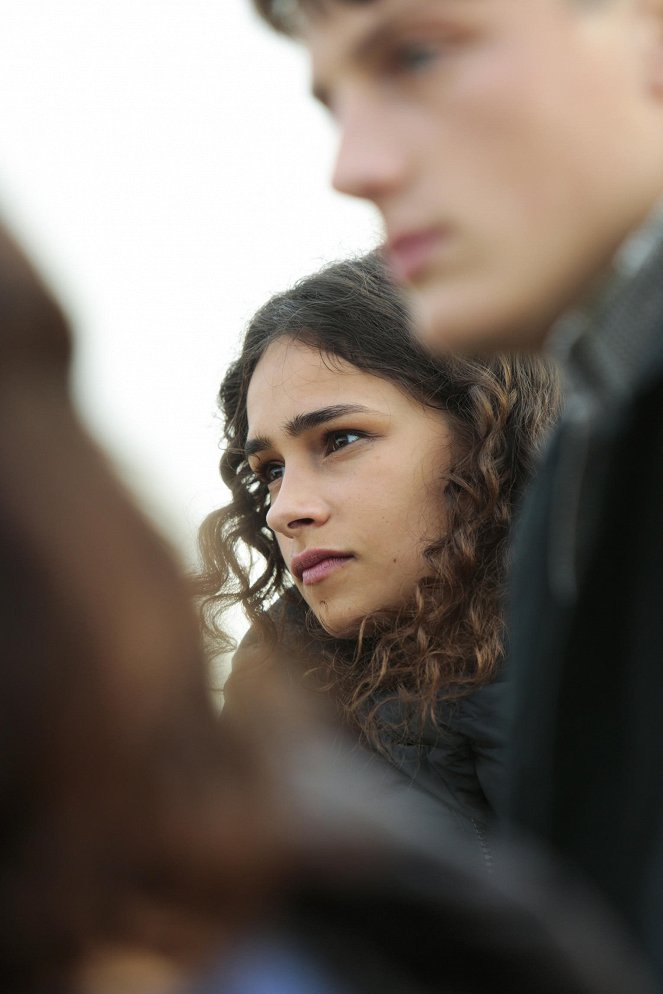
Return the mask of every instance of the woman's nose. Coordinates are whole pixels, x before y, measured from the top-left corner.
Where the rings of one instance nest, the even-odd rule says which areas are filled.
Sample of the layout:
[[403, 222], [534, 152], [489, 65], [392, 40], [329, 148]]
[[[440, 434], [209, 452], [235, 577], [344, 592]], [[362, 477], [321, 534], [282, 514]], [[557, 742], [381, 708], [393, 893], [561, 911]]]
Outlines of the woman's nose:
[[272, 497], [270, 507], [266, 516], [266, 522], [273, 531], [290, 538], [305, 526], [318, 526], [325, 523], [329, 516], [328, 505], [314, 479], [308, 478], [303, 474], [285, 471], [277, 491]]

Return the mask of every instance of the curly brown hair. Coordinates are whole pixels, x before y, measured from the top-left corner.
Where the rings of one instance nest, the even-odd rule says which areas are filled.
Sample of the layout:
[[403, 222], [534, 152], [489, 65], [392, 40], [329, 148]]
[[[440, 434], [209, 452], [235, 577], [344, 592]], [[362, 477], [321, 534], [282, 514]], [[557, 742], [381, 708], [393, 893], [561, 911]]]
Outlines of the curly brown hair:
[[[198, 581], [204, 627], [214, 643], [227, 650], [232, 646], [223, 629], [223, 612], [238, 603], [265, 644], [276, 648], [284, 636], [267, 609], [277, 596], [287, 595], [291, 643], [294, 615], [301, 619], [300, 637], [309, 629], [308, 651], [320, 656], [324, 687], [333, 690], [343, 710], [373, 742], [383, 737], [377, 712], [387, 697], [407, 703], [408, 722], [434, 720], [437, 702], [463, 694], [495, 677], [503, 652], [502, 600], [509, 531], [515, 504], [532, 470], [536, 453], [559, 408], [559, 385], [555, 370], [541, 357], [499, 355], [490, 359], [430, 356], [412, 335], [403, 298], [391, 281], [379, 253], [333, 264], [266, 302], [249, 324], [239, 358], [229, 368], [220, 387], [219, 404], [223, 416], [225, 449], [220, 463], [221, 476], [231, 492], [230, 503], [209, 515], [199, 530], [203, 566]], [[431, 573], [419, 582], [410, 602], [397, 610], [370, 617], [355, 642], [330, 639], [308, 613], [306, 605], [291, 582], [275, 538], [265, 521], [270, 502], [267, 486], [255, 477], [244, 454], [247, 432], [247, 393], [253, 372], [271, 341], [285, 336], [339, 357], [362, 371], [387, 380], [420, 403], [444, 412], [452, 432], [452, 464], [440, 488], [440, 500], [445, 502], [447, 531], [424, 551]]]

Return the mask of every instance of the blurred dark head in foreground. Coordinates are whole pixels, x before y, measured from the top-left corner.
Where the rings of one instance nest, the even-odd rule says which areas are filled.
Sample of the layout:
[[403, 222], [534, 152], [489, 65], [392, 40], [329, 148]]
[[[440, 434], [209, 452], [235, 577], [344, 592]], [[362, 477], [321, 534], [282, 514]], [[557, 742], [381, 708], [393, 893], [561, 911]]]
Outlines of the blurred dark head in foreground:
[[185, 957], [198, 949], [212, 929], [219, 943], [219, 919], [240, 916], [253, 897], [253, 875], [261, 876], [261, 819], [251, 817], [248, 808], [259, 796], [250, 750], [235, 748], [230, 730], [218, 728], [187, 592], [168, 551], [135, 510], [76, 418], [68, 393], [70, 341], [64, 315], [7, 234], [0, 229], [0, 625], [3, 640], [2, 691], [0, 695], [0, 919], [0, 987], [15, 992], [31, 989], [33, 981], [52, 991], [71, 964], [88, 951], [105, 946], [154, 946]]

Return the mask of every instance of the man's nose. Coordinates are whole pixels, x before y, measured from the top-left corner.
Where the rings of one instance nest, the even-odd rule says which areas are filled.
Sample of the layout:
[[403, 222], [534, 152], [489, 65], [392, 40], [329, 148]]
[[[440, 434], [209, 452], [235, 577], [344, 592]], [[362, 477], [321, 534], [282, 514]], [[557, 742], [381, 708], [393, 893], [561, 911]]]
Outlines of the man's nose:
[[387, 119], [380, 115], [379, 103], [358, 97], [346, 102], [343, 109], [336, 118], [340, 132], [338, 148], [331, 184], [340, 192], [372, 201], [379, 206], [382, 199], [399, 188], [404, 178], [406, 167], [406, 150], [390, 129]]

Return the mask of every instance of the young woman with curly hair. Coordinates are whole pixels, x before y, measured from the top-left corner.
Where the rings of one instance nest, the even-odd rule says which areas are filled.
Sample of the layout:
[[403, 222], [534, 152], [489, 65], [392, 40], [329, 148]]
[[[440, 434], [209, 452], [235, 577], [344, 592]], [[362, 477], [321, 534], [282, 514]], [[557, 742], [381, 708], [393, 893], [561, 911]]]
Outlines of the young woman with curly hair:
[[405, 307], [376, 253], [333, 265], [269, 300], [250, 322], [239, 359], [229, 368], [220, 388], [225, 447], [219, 469], [231, 493], [231, 502], [208, 517], [201, 528], [203, 616], [208, 634], [224, 644], [223, 611], [240, 603], [253, 627], [235, 657], [226, 699], [231, 708], [251, 701], [250, 685], [266, 665], [289, 668], [290, 678], [327, 691], [361, 739], [464, 820], [481, 825], [499, 802], [500, 690], [503, 637], [502, 603], [508, 542], [514, 505], [530, 474], [536, 451], [558, 409], [558, 384], [554, 371], [540, 358], [502, 356], [488, 360], [429, 356], [410, 334]]

